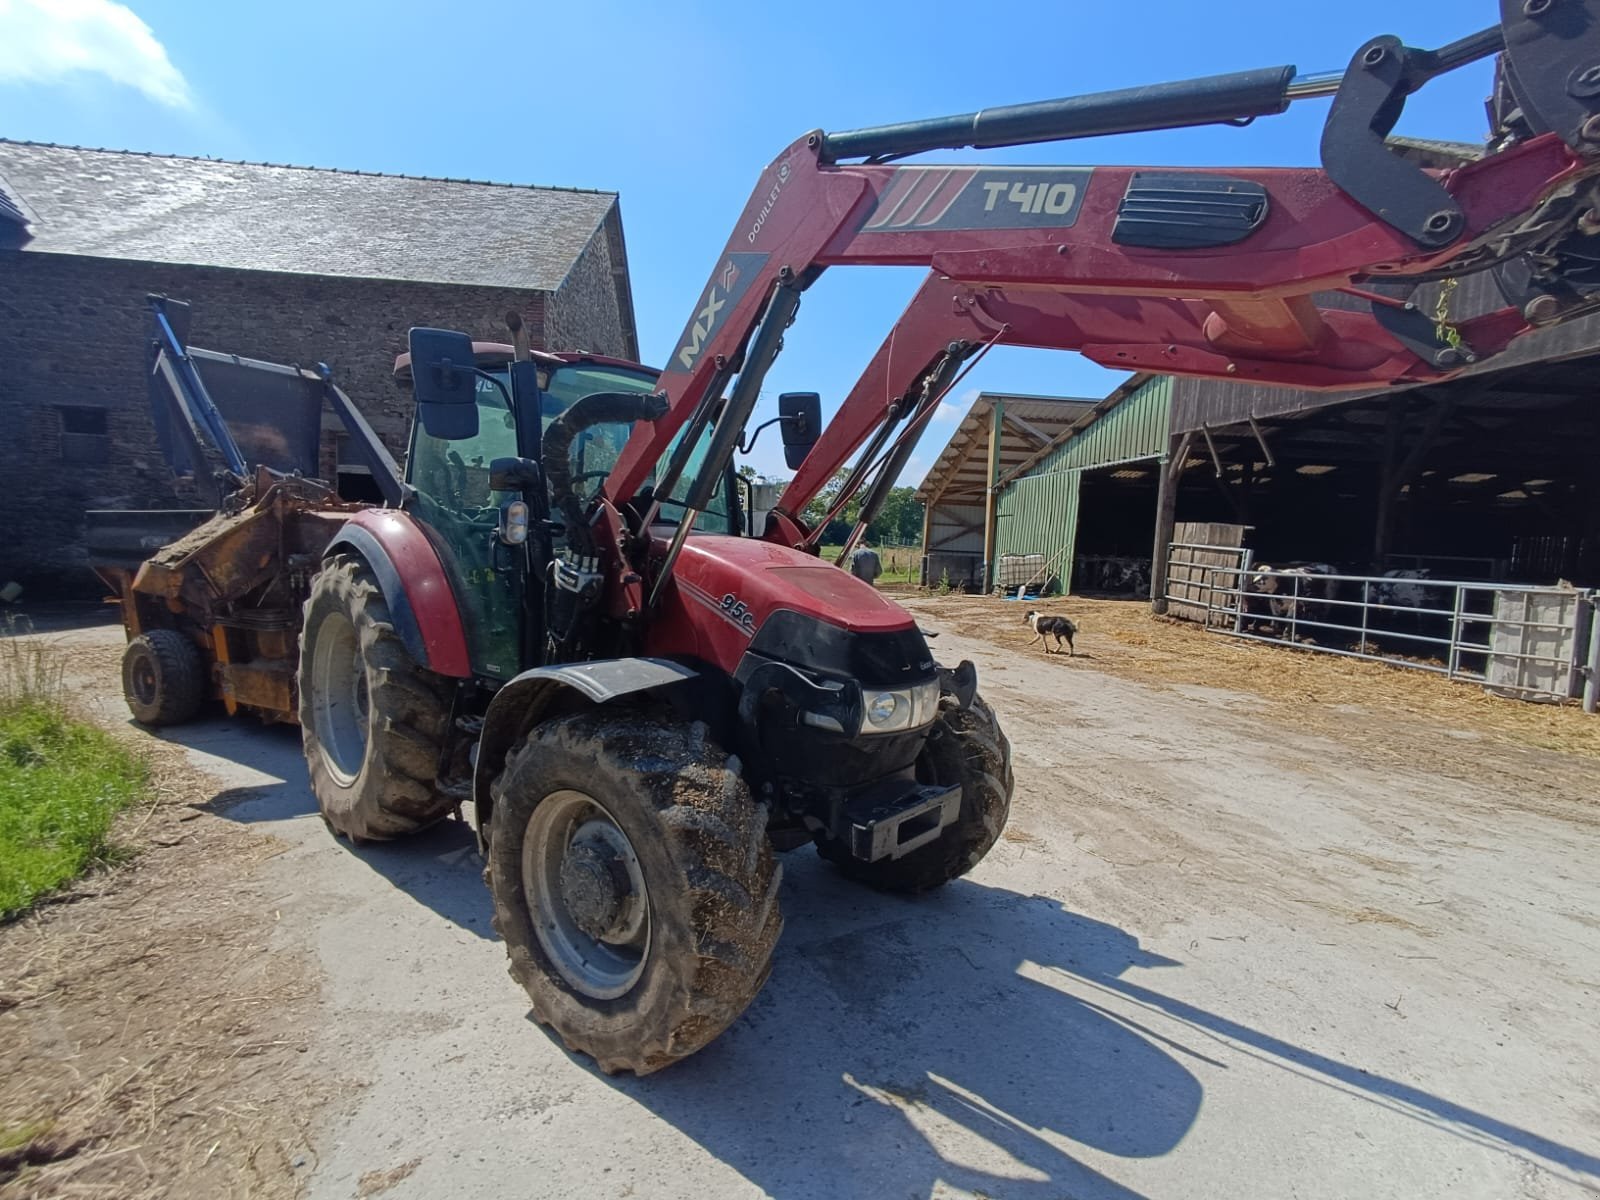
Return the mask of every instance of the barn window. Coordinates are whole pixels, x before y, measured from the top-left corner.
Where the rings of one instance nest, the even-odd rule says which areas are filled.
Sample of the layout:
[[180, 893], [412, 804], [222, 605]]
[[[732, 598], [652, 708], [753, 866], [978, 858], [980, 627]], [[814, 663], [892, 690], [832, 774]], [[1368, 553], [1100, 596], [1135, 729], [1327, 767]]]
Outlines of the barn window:
[[60, 457], [63, 462], [85, 465], [104, 465], [110, 461], [110, 439], [108, 433], [107, 411], [103, 408], [90, 406], [58, 406], [60, 425]]
[[104, 436], [108, 434], [106, 410], [102, 408], [82, 406], [61, 406], [57, 409], [60, 414], [63, 433]]

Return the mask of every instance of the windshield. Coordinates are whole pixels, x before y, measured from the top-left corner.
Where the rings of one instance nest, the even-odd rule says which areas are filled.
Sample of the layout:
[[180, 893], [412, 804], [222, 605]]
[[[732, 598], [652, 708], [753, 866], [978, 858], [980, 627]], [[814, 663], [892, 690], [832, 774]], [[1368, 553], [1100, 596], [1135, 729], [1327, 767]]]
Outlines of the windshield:
[[[656, 388], [656, 377], [639, 371], [588, 364], [575, 364], [556, 368], [541, 379], [542, 401], [542, 428], [547, 429], [553, 420], [584, 396], [599, 392], [650, 392]], [[585, 499], [592, 497], [613, 468], [632, 429], [631, 423], [615, 422], [591, 426], [574, 439], [572, 454], [573, 481]], [[675, 525], [682, 517], [690, 484], [701, 472], [710, 444], [712, 428], [709, 424], [699, 437], [683, 473], [671, 496], [663, 497], [658, 521]], [[723, 484], [695, 526], [707, 532], [734, 532], [730, 483]], [[687, 430], [687, 425], [670, 443], [645, 483], [652, 484], [661, 475]]]

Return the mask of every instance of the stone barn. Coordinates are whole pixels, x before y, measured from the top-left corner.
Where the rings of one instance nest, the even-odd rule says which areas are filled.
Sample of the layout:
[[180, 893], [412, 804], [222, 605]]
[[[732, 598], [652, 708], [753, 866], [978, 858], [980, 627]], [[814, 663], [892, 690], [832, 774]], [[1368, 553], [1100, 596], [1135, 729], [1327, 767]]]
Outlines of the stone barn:
[[[0, 429], [0, 525], [0, 584], [19, 581], [30, 595], [92, 593], [98, 586], [85, 566], [81, 524], [85, 509], [182, 507], [156, 443], [147, 403], [147, 293], [163, 294], [193, 303], [192, 345], [306, 367], [323, 361], [398, 456], [404, 450], [412, 402], [392, 378], [392, 365], [414, 324], [459, 328], [482, 340], [507, 341], [507, 311], [521, 313], [535, 348], [580, 349], [637, 360], [639, 355], [618, 197], [614, 193], [209, 160], [0, 140]], [[329, 414], [322, 465], [336, 471], [341, 456]]]

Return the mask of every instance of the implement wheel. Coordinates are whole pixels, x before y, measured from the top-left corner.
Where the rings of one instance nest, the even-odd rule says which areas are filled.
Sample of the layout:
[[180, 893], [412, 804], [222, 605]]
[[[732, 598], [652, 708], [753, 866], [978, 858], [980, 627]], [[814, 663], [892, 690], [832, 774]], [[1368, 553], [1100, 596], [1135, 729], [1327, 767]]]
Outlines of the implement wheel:
[[122, 661], [122, 676], [125, 699], [135, 720], [144, 725], [161, 726], [183, 723], [196, 715], [207, 696], [208, 684], [206, 662], [199, 648], [188, 637], [174, 630], [158, 629], [139, 635], [128, 643]]
[[740, 1015], [764, 984], [782, 924], [777, 902], [780, 873], [766, 836], [766, 807], [753, 803], [737, 762], [709, 739], [704, 725], [634, 712], [595, 710], [538, 725], [510, 756], [495, 786], [486, 874], [494, 902], [496, 929], [506, 942], [512, 976], [528, 991], [535, 1017], [558, 1034], [569, 1049], [591, 1055], [605, 1073], [656, 1071], [704, 1047]]
[[818, 840], [818, 852], [852, 879], [887, 892], [914, 893], [932, 890], [970, 871], [993, 848], [1005, 825], [1014, 788], [1010, 747], [991, 708], [976, 695], [968, 709], [942, 708], [916, 767], [921, 782], [961, 786], [962, 794], [959, 817], [932, 842], [899, 858], [865, 862], [852, 856], [847, 845], [826, 839]]
[[449, 682], [415, 664], [395, 631], [384, 598], [367, 564], [356, 555], [336, 554], [315, 579], [305, 610], [299, 669], [299, 716], [312, 789], [329, 827], [353, 840], [386, 839], [412, 833], [450, 813], [458, 801], [436, 789], [437, 767], [450, 722]]

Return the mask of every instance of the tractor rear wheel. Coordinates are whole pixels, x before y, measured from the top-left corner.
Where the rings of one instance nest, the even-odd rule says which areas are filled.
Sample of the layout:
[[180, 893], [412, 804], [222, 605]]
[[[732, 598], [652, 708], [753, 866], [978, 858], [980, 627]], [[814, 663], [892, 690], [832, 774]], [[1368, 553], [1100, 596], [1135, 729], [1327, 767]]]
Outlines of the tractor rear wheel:
[[449, 683], [414, 662], [395, 630], [383, 594], [365, 561], [352, 554], [334, 555], [314, 581], [305, 609], [299, 669], [299, 716], [312, 789], [329, 827], [353, 840], [388, 839], [415, 832], [449, 813], [459, 800], [439, 790], [435, 777], [450, 723]]
[[766, 980], [782, 923], [777, 901], [780, 873], [766, 835], [766, 807], [753, 803], [738, 762], [708, 738], [705, 726], [654, 715], [601, 709], [562, 717], [536, 727], [510, 756], [494, 787], [486, 872], [493, 899], [496, 929], [506, 942], [512, 976], [528, 991], [535, 1018], [558, 1034], [569, 1049], [591, 1055], [604, 1072], [652, 1073], [704, 1047], [743, 1012]]
[[194, 717], [206, 698], [208, 681], [205, 659], [197, 645], [183, 633], [168, 629], [155, 629], [135, 637], [127, 645], [122, 662], [122, 676], [125, 699], [135, 720], [148, 726], [162, 726], [182, 723]]
[[959, 816], [936, 840], [900, 858], [865, 862], [851, 855], [847, 844], [827, 839], [818, 840], [818, 852], [849, 878], [886, 892], [915, 893], [932, 890], [968, 872], [988, 853], [998, 839], [1006, 823], [1014, 787], [1010, 746], [991, 708], [977, 695], [967, 709], [942, 708], [916, 767], [919, 781], [961, 786], [962, 794]]

